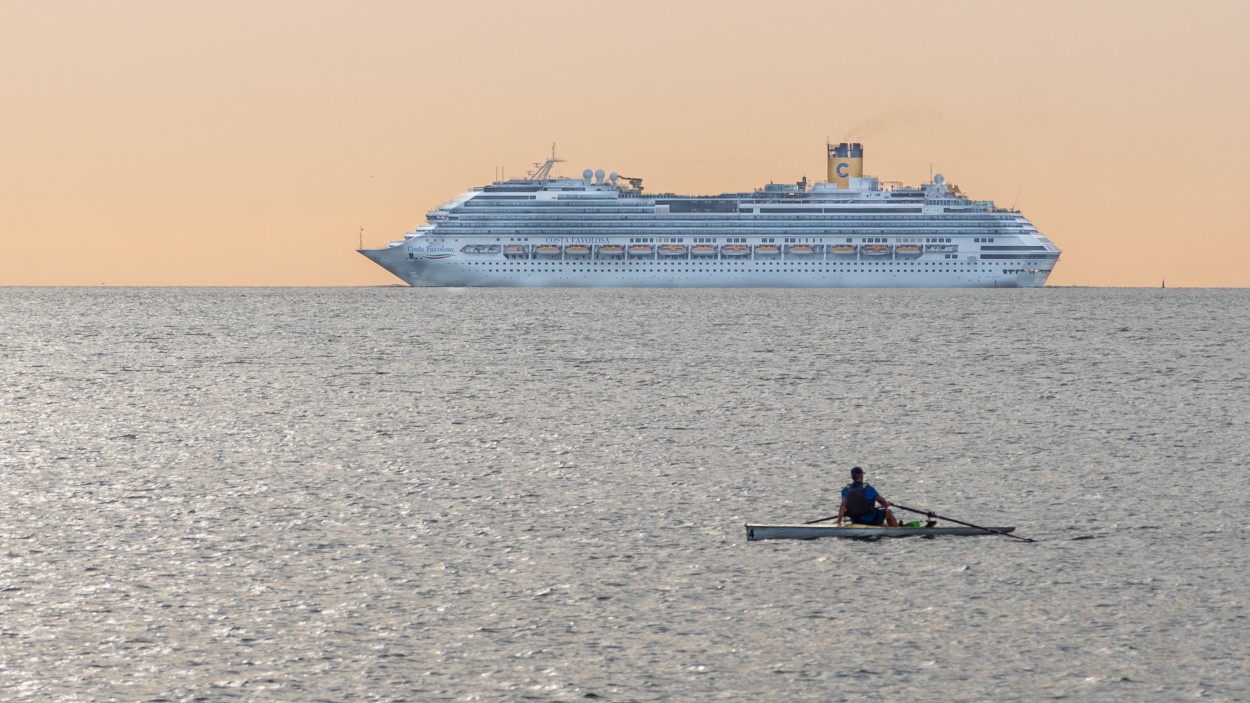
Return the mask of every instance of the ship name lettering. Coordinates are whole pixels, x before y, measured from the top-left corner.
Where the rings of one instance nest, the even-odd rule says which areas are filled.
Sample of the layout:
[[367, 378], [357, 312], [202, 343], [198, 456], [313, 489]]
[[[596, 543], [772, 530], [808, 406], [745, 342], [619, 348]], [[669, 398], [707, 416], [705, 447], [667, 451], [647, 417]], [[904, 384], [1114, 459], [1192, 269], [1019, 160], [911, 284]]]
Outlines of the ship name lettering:
[[610, 240], [606, 237], [596, 236], [565, 236], [563, 237], [550, 237], [546, 238], [546, 243], [555, 244], [605, 244]]

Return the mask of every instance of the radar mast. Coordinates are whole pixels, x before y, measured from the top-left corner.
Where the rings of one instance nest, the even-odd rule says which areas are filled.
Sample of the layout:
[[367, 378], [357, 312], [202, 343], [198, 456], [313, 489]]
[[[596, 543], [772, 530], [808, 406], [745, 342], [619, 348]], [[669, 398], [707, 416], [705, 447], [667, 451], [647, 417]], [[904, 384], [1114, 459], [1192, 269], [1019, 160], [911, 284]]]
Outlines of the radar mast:
[[528, 175], [531, 180], [545, 180], [549, 178], [552, 167], [557, 164], [565, 161], [556, 157], [556, 145], [553, 141], [551, 155], [546, 161], [541, 164], [535, 163], [536, 170]]

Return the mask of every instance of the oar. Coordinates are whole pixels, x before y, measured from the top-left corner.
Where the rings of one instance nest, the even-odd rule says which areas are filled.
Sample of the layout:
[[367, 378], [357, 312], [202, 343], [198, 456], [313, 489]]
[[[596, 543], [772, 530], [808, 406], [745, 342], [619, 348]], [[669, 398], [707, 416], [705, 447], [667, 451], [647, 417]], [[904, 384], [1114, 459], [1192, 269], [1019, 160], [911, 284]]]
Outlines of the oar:
[[839, 516], [834, 515], [815, 520], [807, 521], [801, 524], [813, 524], [826, 521], [835, 519]]
[[1018, 540], [1026, 542], [1036, 542], [1033, 539], [1019, 536], [998, 530], [981, 526], [939, 515], [930, 511], [919, 510], [896, 503], [890, 503], [891, 507], [895, 507], [915, 513], [921, 514], [931, 518], [935, 518], [978, 529], [988, 532], [1005, 536]]

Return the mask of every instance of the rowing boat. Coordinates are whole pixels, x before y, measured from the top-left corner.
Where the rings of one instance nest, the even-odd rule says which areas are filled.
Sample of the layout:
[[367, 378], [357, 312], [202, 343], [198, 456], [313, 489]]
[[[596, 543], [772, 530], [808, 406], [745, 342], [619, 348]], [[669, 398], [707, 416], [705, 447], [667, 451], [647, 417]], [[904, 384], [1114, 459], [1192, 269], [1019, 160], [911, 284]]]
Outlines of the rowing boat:
[[951, 526], [933, 527], [896, 527], [861, 525], [804, 524], [746, 524], [747, 540], [782, 539], [813, 539], [825, 537], [834, 537], [860, 539], [876, 539], [884, 537], [902, 537], [971, 536], [998, 533], [1009, 533], [1015, 530], [1015, 526], [979, 528]]

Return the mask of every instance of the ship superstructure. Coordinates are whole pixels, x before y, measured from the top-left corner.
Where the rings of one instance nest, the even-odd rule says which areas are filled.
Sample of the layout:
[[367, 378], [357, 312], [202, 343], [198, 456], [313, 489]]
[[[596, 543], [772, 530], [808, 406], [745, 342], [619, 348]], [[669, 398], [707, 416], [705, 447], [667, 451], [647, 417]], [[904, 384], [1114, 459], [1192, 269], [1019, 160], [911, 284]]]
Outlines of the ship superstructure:
[[1042, 287], [1061, 252], [1019, 212], [968, 198], [939, 174], [920, 187], [907, 187], [863, 174], [863, 146], [855, 142], [827, 146], [827, 183], [768, 184], [757, 191], [706, 196], [644, 194], [641, 179], [585, 169], [581, 179], [551, 176], [555, 154], [525, 178], [505, 180], [468, 191], [427, 214], [427, 223], [381, 249], [360, 249], [363, 254], [412, 286], [724, 287]]

